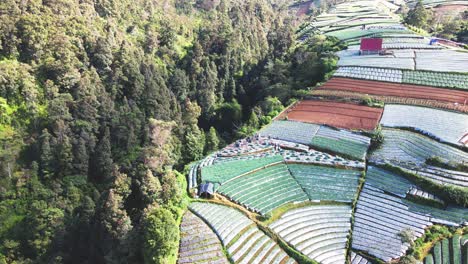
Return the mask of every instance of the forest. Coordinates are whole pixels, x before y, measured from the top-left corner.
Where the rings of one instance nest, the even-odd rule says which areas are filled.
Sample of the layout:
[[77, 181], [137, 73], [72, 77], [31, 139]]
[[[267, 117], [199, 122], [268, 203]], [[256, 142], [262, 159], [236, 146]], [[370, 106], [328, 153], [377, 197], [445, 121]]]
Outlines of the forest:
[[0, 263], [173, 263], [179, 239], [178, 224], [188, 199], [184, 172], [185, 166], [237, 138], [251, 134], [312, 87], [325, 80], [338, 61], [332, 52], [342, 49], [337, 40], [320, 35], [313, 36], [304, 43], [297, 43], [295, 33], [299, 20], [288, 13], [288, 1], [272, 0], [231, 1], [227, 0], [168, 0], [160, 1], [138, 0], [2, 0], [0, 4]]

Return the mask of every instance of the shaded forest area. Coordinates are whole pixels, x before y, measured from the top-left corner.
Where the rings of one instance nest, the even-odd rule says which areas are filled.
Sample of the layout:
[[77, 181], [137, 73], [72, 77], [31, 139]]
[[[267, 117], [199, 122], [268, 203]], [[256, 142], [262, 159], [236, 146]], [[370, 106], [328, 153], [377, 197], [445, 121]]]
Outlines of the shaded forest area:
[[238, 137], [250, 134], [263, 124], [267, 123], [292, 99], [323, 80], [337, 62], [331, 52], [340, 49], [335, 40], [316, 35], [303, 45], [297, 45], [294, 34], [297, 21], [289, 17], [285, 3], [262, 0], [239, 1], [217, 0], [168, 0], [164, 1], [132, 0], [3, 0], [0, 4], [0, 263], [170, 263], [174, 261], [179, 238], [178, 224], [186, 201], [185, 177], [181, 173], [186, 165]]

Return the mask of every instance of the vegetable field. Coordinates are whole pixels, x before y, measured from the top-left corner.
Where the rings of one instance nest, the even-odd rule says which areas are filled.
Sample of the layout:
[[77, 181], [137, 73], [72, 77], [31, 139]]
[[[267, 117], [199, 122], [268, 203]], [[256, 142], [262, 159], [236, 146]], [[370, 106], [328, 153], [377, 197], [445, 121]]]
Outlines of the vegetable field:
[[468, 156], [466, 152], [449, 146], [436, 141], [430, 138], [413, 132], [393, 129], [383, 129], [383, 133], [385, 140], [381, 147], [372, 153], [371, 157], [371, 161], [387, 161], [406, 162], [416, 164], [423, 164], [428, 159], [432, 157], [438, 157], [444, 160], [455, 162], [468, 162]]
[[395, 127], [412, 128], [437, 139], [446, 142], [454, 144], [463, 145], [460, 141], [461, 138], [468, 133], [468, 115], [453, 112], [445, 111], [422, 107], [415, 106], [386, 104], [384, 112], [380, 124], [387, 127]]
[[323, 101], [305, 100], [295, 105], [291, 108], [287, 110], [287, 118], [290, 120], [309, 123], [322, 124], [343, 128], [350, 129], [373, 130], [377, 125], [382, 113], [382, 109], [352, 104], [332, 102]]
[[347, 237], [350, 231], [351, 225], [351, 207], [338, 205], [322, 206], [318, 205], [316, 206], [310, 206], [292, 210], [284, 214], [276, 221], [269, 226], [273, 230], [286, 241], [291, 244], [298, 250], [310, 258], [324, 264], [345, 263], [346, 255], [346, 247]]
[[287, 255], [272, 239], [267, 236], [253, 224], [253, 222], [240, 212], [232, 208], [220, 205], [209, 203], [191, 203], [190, 210], [205, 220], [221, 239], [229, 254], [231, 259], [236, 263], [297, 263]]
[[295, 202], [302, 202], [308, 200], [307, 196], [296, 181], [291, 175], [286, 165], [280, 164], [281, 165], [272, 166], [244, 176], [235, 179], [220, 186], [217, 191], [249, 209], [260, 213], [265, 214], [278, 207], [286, 203]]
[[293, 176], [304, 190], [305, 190], [310, 200], [340, 201], [349, 202], [353, 199], [356, 194], [359, 180], [361, 174], [359, 171], [351, 170], [347, 170], [327, 167], [293, 164], [287, 165]]
[[464, 104], [468, 101], [468, 91], [463, 91], [453, 90], [423, 86], [404, 84], [381, 82], [366, 80], [358, 80], [338, 77], [334, 77], [318, 89], [355, 92], [367, 94], [386, 96], [391, 96], [420, 99], [425, 99], [437, 101]]
[[224, 264], [228, 264], [229, 262], [223, 252], [221, 244], [215, 233], [198, 217], [189, 211], [184, 214], [180, 228], [181, 236], [178, 261], [179, 264], [186, 263], [197, 263], [206, 262]]

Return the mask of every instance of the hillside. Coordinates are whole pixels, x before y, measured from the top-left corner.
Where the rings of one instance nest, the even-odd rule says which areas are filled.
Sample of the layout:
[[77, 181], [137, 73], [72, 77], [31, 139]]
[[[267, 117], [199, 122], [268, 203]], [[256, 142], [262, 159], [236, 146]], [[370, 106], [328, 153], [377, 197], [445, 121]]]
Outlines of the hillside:
[[[261, 129], [192, 164], [188, 173], [189, 189], [194, 197], [187, 213], [193, 212], [211, 227], [227, 250], [225, 256], [235, 263], [444, 263], [465, 264], [468, 254], [467, 234], [468, 212], [467, 166], [468, 158], [468, 92], [465, 85], [468, 81], [468, 54], [461, 44], [420, 34], [414, 26], [402, 23], [402, 18], [396, 14], [404, 8], [396, 1], [348, 1], [334, 5], [327, 11], [306, 21], [297, 32], [301, 45], [311, 45], [321, 36], [336, 37], [348, 47], [335, 53], [339, 58], [337, 66], [326, 81], [303, 92], [302, 99], [292, 104]], [[249, 228], [237, 225], [229, 215], [233, 209], [251, 219]], [[288, 258], [255, 232], [252, 226], [259, 228], [272, 239], [288, 254]], [[378, 49], [365, 49], [364, 41], [373, 41], [381, 44]], [[406, 19], [419, 7], [409, 2], [410, 7]], [[194, 258], [206, 251], [202, 250], [190, 252]], [[241, 250], [231, 250], [236, 244], [244, 244]], [[433, 3], [424, 3], [426, 8], [438, 5]], [[224, 241], [226, 235], [235, 241]], [[308, 2], [295, 5], [300, 7]]]
[[[468, 22], [459, 12], [442, 21], [442, 10], [468, 6], [464, 1], [388, 1], [196, 0], [133, 1], [123, 0], [5, 0], [0, 5], [0, 264], [19, 263], [357, 263], [463, 263], [468, 259], [468, 166], [468, 54], [463, 43]], [[361, 51], [362, 38], [380, 39], [381, 51]]]

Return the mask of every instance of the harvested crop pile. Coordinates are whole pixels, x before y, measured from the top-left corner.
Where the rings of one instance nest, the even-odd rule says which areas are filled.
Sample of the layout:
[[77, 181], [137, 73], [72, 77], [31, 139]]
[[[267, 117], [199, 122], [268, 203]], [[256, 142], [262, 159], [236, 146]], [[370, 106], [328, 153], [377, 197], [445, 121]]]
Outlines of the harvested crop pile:
[[453, 90], [436, 88], [425, 86], [421, 86], [405, 84], [381, 82], [376, 81], [360, 80], [345, 78], [333, 78], [318, 89], [325, 90], [336, 90], [357, 92], [367, 94], [391, 96], [433, 100], [445, 102], [464, 104], [468, 102], [468, 92]]
[[307, 101], [302, 101], [289, 110], [287, 116], [289, 120], [329, 125], [335, 127], [350, 129], [373, 130], [379, 122], [383, 109], [357, 105], [353, 104], [324, 101], [306, 100]]

